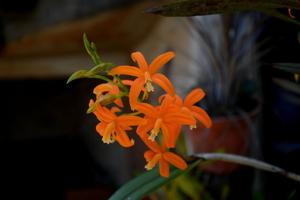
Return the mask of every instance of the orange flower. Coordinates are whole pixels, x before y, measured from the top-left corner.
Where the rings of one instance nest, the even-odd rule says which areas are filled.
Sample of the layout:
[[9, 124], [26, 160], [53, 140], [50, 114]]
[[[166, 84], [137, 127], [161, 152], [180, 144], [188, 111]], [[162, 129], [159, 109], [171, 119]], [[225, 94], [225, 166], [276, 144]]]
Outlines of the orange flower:
[[169, 163], [182, 170], [186, 170], [187, 166], [186, 162], [179, 156], [174, 153], [167, 151], [164, 145], [163, 145], [162, 149], [156, 142], [150, 140], [144, 135], [145, 136], [141, 136], [142, 141], [151, 149], [144, 153], [144, 157], [147, 162], [148, 162], [146, 166], [144, 167], [148, 170], [150, 170], [153, 168], [159, 163], [160, 171], [160, 175], [164, 177], [168, 177], [169, 175]]
[[168, 94], [173, 95], [176, 93], [172, 84], [167, 77], [160, 73], [157, 73], [161, 67], [171, 60], [175, 55], [173, 52], [167, 52], [155, 58], [152, 63], [148, 67], [148, 65], [142, 53], [138, 52], [131, 53], [132, 61], [137, 62], [139, 67], [129, 66], [118, 66], [112, 69], [110, 72], [111, 75], [128, 75], [132, 76], [137, 77], [134, 81], [130, 89], [129, 96], [129, 102], [133, 110], [138, 102], [139, 93], [140, 94], [143, 87], [147, 90], [145, 91], [150, 92], [154, 90], [152, 83], [153, 82], [157, 84], [165, 90]]
[[193, 117], [188, 114], [182, 112], [173, 102], [173, 98], [167, 95], [163, 100], [160, 106], [155, 107], [149, 104], [145, 103], [141, 103], [135, 106], [137, 110], [145, 115], [144, 120], [146, 122], [138, 126], [137, 131], [138, 135], [146, 135], [150, 131], [150, 135], [148, 138], [153, 141], [154, 141], [160, 130], [162, 130], [163, 138], [164, 142], [168, 148], [172, 148], [175, 146], [178, 136], [180, 132], [180, 128], [182, 124], [194, 126], [196, 125], [196, 121]]
[[[98, 103], [94, 112], [97, 118], [100, 122], [96, 127], [97, 132], [102, 136], [102, 141], [107, 144], [113, 143], [116, 140], [121, 146], [126, 147], [130, 147], [134, 144], [134, 140], [129, 138], [126, 132], [127, 131], [132, 129], [131, 126], [136, 126], [143, 122], [142, 118], [135, 116], [125, 115], [117, 116], [115, 113], [121, 110], [117, 109], [119, 108], [113, 107], [110, 111], [108, 108], [100, 106]], [[90, 104], [91, 104], [95, 103], [91, 99]]]
[[[212, 123], [212, 121], [206, 111], [199, 107], [194, 105], [196, 103], [202, 99], [205, 95], [204, 91], [202, 89], [198, 88], [197, 88], [193, 90], [186, 96], [186, 97], [184, 101], [178, 96], [176, 96], [176, 104], [181, 107], [182, 111], [189, 113], [203, 124], [204, 126], [208, 128], [211, 127]], [[195, 128], [193, 127], [192, 127], [190, 128]]]
[[[120, 91], [117, 85], [111, 82], [106, 83], [100, 84], [94, 88], [93, 92], [96, 96], [97, 99], [96, 102], [100, 100], [103, 96], [103, 93], [106, 93], [114, 95], [118, 95]], [[114, 103], [120, 107], [122, 107], [124, 106], [122, 101], [121, 98], [118, 98], [114, 100]]]

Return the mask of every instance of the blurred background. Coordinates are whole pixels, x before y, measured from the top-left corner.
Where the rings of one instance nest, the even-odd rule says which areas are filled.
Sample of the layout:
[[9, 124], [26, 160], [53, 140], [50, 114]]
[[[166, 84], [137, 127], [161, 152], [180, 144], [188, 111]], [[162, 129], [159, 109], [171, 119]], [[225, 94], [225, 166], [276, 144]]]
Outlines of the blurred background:
[[[193, 87], [203, 87], [207, 94], [206, 100], [200, 103], [213, 118], [216, 125], [211, 131], [199, 128], [196, 131], [200, 138], [193, 138], [194, 133], [187, 133], [188, 152], [222, 151], [255, 157], [300, 174], [300, 163], [297, 158], [300, 154], [300, 95], [299, 78], [300, 70], [299, 43], [300, 39], [299, 26], [262, 15], [258, 13], [239, 13], [231, 15], [213, 15], [201, 17], [175, 17], [169, 18], [145, 13], [146, 9], [160, 5], [165, 1], [153, 0], [12, 0], [3, 0], [0, 4], [0, 89], [1, 93], [0, 152], [0, 199], [14, 199], [18, 198], [43, 199], [82, 200], [107, 199], [117, 188], [136, 175], [143, 172], [144, 164], [143, 156], [144, 146], [138, 142], [132, 149], [125, 149], [116, 144], [109, 145], [103, 144], [95, 129], [97, 122], [94, 116], [86, 114], [89, 99], [93, 97], [92, 90], [99, 82], [95, 80], [79, 80], [66, 85], [67, 78], [74, 72], [81, 69], [90, 69], [94, 65], [83, 47], [82, 36], [85, 32], [90, 40], [94, 42], [103, 61], [111, 61], [117, 64], [131, 64], [130, 53], [137, 50], [143, 52], [149, 62], [158, 55], [169, 50], [176, 51], [176, 58], [163, 69], [173, 82], [179, 95], [184, 95]], [[248, 168], [220, 163], [215, 163], [196, 176], [197, 187], [196, 196], [187, 194], [178, 186], [168, 186], [165, 199], [175, 192], [169, 188], [176, 188], [175, 195], [179, 192], [183, 199], [299, 199], [300, 192], [298, 184], [273, 174], [259, 172]], [[197, 144], [190, 143], [197, 140]]]

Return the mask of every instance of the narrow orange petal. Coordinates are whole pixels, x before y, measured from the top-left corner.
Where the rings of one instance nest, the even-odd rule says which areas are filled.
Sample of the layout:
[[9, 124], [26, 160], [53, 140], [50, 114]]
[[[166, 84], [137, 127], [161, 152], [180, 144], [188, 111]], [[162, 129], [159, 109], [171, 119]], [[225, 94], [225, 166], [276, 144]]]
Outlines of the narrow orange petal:
[[133, 61], [138, 63], [138, 65], [143, 72], [148, 70], [148, 65], [142, 53], [140, 52], [133, 52], [131, 55], [131, 57]]
[[135, 126], [139, 125], [144, 121], [141, 117], [128, 115], [122, 115], [118, 117], [117, 120], [118, 124], [120, 124], [120, 126]]
[[173, 124], [172, 123], [188, 125], [196, 125], [196, 121], [191, 115], [184, 113], [168, 113], [166, 117], [164, 118], [164, 122]]
[[154, 166], [155, 167], [158, 162], [161, 158], [162, 157], [160, 153], [159, 154], [155, 154], [153, 158], [149, 161], [145, 167], [147, 170], [151, 170]]
[[114, 106], [109, 110], [113, 113], [121, 112], [120, 108], [119, 108], [115, 106]]
[[181, 129], [181, 125], [175, 124], [169, 125], [171, 124], [165, 124], [165, 125], [168, 129], [171, 135], [170, 137], [169, 146], [166, 147], [170, 148], [174, 148], [177, 142], [178, 137], [180, 134]]
[[116, 104], [116, 105], [122, 108], [124, 107], [123, 100], [122, 102], [121, 98], [117, 99], [113, 102]]
[[149, 150], [145, 152], [144, 155], [145, 160], [148, 162], [154, 157], [155, 153], [153, 151]]
[[105, 107], [100, 105], [101, 104], [97, 104], [95, 112], [98, 114], [96, 115], [102, 116], [99, 118], [102, 118], [102, 121], [107, 121], [109, 122], [114, 120], [116, 116], [115, 116], [114, 112], [110, 111], [109, 109]]
[[139, 135], [144, 135], [146, 134], [153, 128], [155, 121], [151, 119], [152, 120], [148, 119], [146, 120], [146, 124], [139, 125], [136, 131]]
[[112, 85], [110, 90], [109, 93], [112, 94], [119, 94], [119, 89], [117, 85]]
[[172, 106], [174, 98], [173, 99], [170, 95], [166, 94], [163, 99], [161, 105], [160, 107], [159, 105], [159, 109], [161, 113], [165, 113], [168, 112], [168, 107], [169, 109], [171, 104]]
[[164, 124], [163, 123], [161, 127], [162, 129], [163, 139], [164, 145], [165, 143], [168, 148], [172, 148], [176, 145], [174, 143], [175, 139], [175, 137], [174, 139], [172, 134], [171, 136], [171, 133], [168, 127], [169, 126], [167, 126]]
[[[109, 123], [107, 126], [106, 126], [102, 136], [103, 136], [102, 140], [103, 142], [108, 144], [113, 142], [114, 141], [113, 134], [115, 130], [116, 127], [114, 122]], [[111, 141], [111, 138], [113, 138], [113, 141]]]
[[132, 66], [116, 66], [118, 67], [114, 67], [109, 73], [111, 75], [128, 75], [136, 77], [144, 76], [144, 75], [139, 68]]
[[167, 152], [163, 153], [163, 159], [165, 159], [165, 160], [173, 165], [178, 168], [182, 170], [185, 170], [187, 167], [187, 165], [185, 161], [179, 156], [171, 152]]
[[102, 123], [98, 123], [96, 127], [96, 131], [100, 134], [99, 135], [103, 136], [104, 131], [107, 125], [106, 123], [100, 122]]
[[147, 147], [151, 149], [152, 151], [156, 153], [160, 153], [161, 151], [161, 149], [157, 142], [149, 140], [148, 137], [149, 136], [145, 134], [141, 135], [143, 134], [139, 134], [139, 135], [141, 139]]
[[155, 107], [150, 104], [146, 103], [138, 103], [140, 104], [136, 105], [135, 109], [147, 116], [151, 117], [156, 118], [157, 114], [157, 112], [155, 108]]
[[163, 177], [167, 177], [165, 178], [169, 177], [169, 166], [168, 161], [167, 163], [164, 159], [160, 159], [159, 164], [160, 164], [159, 168], [160, 166], [160, 175]]
[[175, 97], [175, 104], [179, 106], [182, 106], [183, 105], [183, 101], [181, 97], [177, 95]]
[[[106, 108], [106, 109], [101, 106], [98, 103], [96, 106], [96, 110], [93, 112], [95, 116], [96, 116], [99, 121], [107, 122], [108, 123], [114, 120], [115, 116], [113, 113]], [[90, 107], [93, 102], [94, 101], [90, 101]]]
[[170, 51], [160, 55], [154, 59], [150, 65], [149, 69], [150, 73], [151, 74], [155, 73], [168, 62], [174, 57], [175, 57], [175, 53]]
[[116, 135], [116, 141], [122, 146], [127, 148], [132, 146], [134, 145], [134, 141], [133, 139], [129, 139], [128, 135], [127, 134], [124, 130], [117, 126], [116, 129], [117, 134]]
[[108, 83], [103, 83], [105, 84], [100, 84], [95, 87], [93, 91], [93, 93], [99, 95], [97, 94], [101, 94], [101, 93], [110, 91], [112, 89], [112, 85]]
[[193, 112], [192, 113], [205, 127], [210, 128], [212, 125], [212, 121], [210, 117], [209, 116], [206, 111], [201, 108], [196, 106], [193, 106], [189, 109]]
[[132, 110], [134, 110], [136, 105], [138, 104], [138, 98], [140, 93], [142, 89], [144, 84], [144, 80], [140, 78], [136, 78], [138, 79], [135, 79], [130, 89], [129, 94], [129, 103], [130, 105]]
[[125, 85], [131, 86], [133, 82], [132, 80], [122, 80], [121, 82]]
[[175, 90], [172, 84], [168, 78], [165, 75], [158, 73], [156, 74], [155, 74], [151, 77], [153, 82], [159, 85], [164, 91], [172, 96], [176, 95], [175, 94]]
[[188, 107], [193, 105], [202, 99], [205, 95], [204, 91], [202, 89], [198, 88], [197, 88], [193, 90], [187, 95], [186, 99], [185, 97], [184, 106]]

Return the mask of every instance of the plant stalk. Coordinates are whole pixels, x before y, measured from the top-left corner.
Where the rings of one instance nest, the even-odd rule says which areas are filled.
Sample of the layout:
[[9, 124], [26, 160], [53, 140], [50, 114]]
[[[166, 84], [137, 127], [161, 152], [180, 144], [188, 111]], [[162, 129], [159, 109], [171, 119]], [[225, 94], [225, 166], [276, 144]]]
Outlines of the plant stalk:
[[274, 173], [279, 174], [287, 178], [300, 182], [300, 175], [287, 171], [281, 168], [271, 164], [261, 161], [243, 156], [236, 155], [224, 153], [201, 153], [197, 154], [194, 154], [195, 157], [205, 160], [213, 160], [224, 161], [243, 165], [270, 172]]

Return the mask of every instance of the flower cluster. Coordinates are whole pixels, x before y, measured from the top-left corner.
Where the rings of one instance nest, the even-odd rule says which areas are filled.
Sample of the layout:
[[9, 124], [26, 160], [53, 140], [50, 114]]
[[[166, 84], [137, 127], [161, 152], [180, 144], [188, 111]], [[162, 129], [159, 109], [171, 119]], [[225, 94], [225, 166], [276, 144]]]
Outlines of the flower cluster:
[[[145, 167], [148, 171], [159, 164], [161, 177], [169, 177], [169, 163], [182, 170], [186, 169], [187, 165], [185, 161], [178, 155], [171, 151], [176, 146], [176, 142], [180, 133], [182, 126], [186, 125], [194, 129], [199, 122], [205, 126], [210, 128], [212, 121], [206, 112], [195, 104], [202, 99], [205, 95], [202, 89], [198, 88], [193, 90], [183, 99], [176, 94], [174, 87], [168, 78], [158, 71], [175, 56], [174, 52], [167, 52], [155, 58], [149, 66], [141, 52], [135, 52], [131, 54], [132, 59], [139, 66], [117, 66], [108, 71], [108, 76], [112, 77], [109, 82], [101, 84], [95, 87], [94, 92], [96, 99], [90, 101], [89, 106], [94, 108], [93, 112], [100, 122], [96, 127], [96, 131], [102, 136], [102, 141], [107, 144], [117, 141], [122, 147], [130, 147], [134, 145], [134, 140], [127, 134], [134, 128], [137, 135], [149, 149], [144, 153], [144, 157], [147, 162]], [[150, 93], [154, 91], [154, 84], [160, 86], [166, 93], [158, 98], [158, 105], [153, 105], [145, 102]], [[128, 98], [130, 107], [133, 112], [127, 113], [122, 112], [124, 98]], [[120, 75], [126, 75], [134, 78], [130, 80], [125, 80], [121, 79]]]

